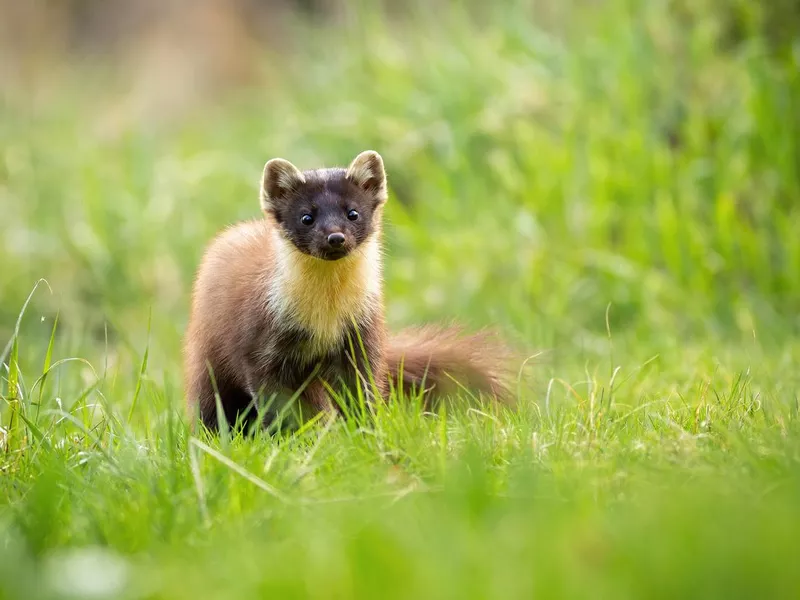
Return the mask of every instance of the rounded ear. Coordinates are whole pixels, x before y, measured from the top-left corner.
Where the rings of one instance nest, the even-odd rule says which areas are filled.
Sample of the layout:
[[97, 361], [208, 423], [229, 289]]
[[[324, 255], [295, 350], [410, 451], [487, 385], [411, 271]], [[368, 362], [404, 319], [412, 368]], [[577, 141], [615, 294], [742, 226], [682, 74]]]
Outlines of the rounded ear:
[[263, 171], [260, 196], [262, 210], [268, 210], [274, 208], [275, 202], [281, 199], [305, 182], [305, 178], [300, 170], [287, 160], [280, 158], [273, 158], [266, 163]]
[[346, 178], [359, 187], [370, 194], [380, 203], [385, 202], [388, 198], [386, 174], [382, 157], [376, 152], [372, 150], [367, 150], [360, 153], [350, 164], [346, 173]]

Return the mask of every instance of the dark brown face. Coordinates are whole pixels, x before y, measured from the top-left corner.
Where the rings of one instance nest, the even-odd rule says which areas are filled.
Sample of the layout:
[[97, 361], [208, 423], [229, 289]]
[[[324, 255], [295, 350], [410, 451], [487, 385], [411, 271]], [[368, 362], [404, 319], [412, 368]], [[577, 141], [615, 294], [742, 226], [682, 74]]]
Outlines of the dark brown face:
[[262, 209], [276, 220], [285, 236], [301, 252], [325, 260], [338, 260], [348, 255], [367, 239], [376, 228], [379, 208], [386, 199], [386, 187], [382, 161], [377, 153], [365, 152], [355, 159], [348, 169], [339, 168], [300, 172], [289, 162], [275, 158], [266, 164], [262, 186]]
[[299, 250], [309, 255], [328, 260], [337, 260], [347, 255], [365, 241], [374, 229], [372, 219], [377, 202], [365, 192], [345, 178], [345, 169], [320, 173], [310, 172], [303, 173], [306, 181], [284, 196], [271, 212], [286, 236]]

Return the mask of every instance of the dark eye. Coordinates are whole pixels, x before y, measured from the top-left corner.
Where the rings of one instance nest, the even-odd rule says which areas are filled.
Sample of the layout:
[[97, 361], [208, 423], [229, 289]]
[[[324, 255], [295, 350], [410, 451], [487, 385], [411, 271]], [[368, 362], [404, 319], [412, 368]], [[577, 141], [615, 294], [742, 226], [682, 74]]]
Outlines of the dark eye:
[[310, 214], [304, 214], [301, 218], [301, 222], [305, 225], [309, 226], [310, 225], [314, 222], [314, 217]]
[[359, 217], [359, 213], [355, 210], [350, 210], [347, 215], [347, 218], [352, 221], [356, 221]]

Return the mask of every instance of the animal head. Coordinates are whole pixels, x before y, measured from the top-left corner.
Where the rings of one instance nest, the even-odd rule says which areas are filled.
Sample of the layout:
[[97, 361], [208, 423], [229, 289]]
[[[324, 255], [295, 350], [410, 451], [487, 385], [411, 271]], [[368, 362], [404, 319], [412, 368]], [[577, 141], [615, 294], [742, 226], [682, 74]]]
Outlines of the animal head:
[[303, 253], [324, 260], [338, 260], [350, 254], [371, 237], [380, 227], [382, 208], [388, 197], [385, 171], [382, 158], [376, 151], [367, 150], [356, 156], [347, 168], [332, 168], [302, 171], [285, 159], [273, 158], [266, 163], [263, 173], [260, 197], [262, 211], [276, 222], [282, 235]]

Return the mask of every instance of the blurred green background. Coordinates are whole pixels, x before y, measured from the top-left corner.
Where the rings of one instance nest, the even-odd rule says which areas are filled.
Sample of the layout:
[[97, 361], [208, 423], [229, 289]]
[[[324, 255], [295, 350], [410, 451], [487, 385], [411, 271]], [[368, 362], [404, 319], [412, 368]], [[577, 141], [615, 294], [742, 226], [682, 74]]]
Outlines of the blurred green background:
[[[87, 581], [102, 586], [96, 597], [498, 597], [792, 597], [800, 587], [790, 562], [796, 559], [800, 489], [799, 398], [800, 262], [800, 8], [795, 1], [587, 0], [489, 3], [212, 0], [194, 1], [0, 0], [0, 342], [3, 353], [1, 598], [90, 597]], [[465, 411], [422, 417], [406, 401], [348, 423], [318, 424], [290, 439], [193, 441], [181, 420], [180, 351], [192, 278], [205, 244], [222, 226], [258, 215], [258, 181], [266, 159], [281, 155], [302, 168], [343, 165], [367, 147], [383, 154], [390, 182], [385, 241], [387, 313], [391, 326], [456, 319], [470, 327], [493, 325], [534, 358], [522, 371], [519, 412]], [[41, 278], [22, 318], [19, 311]]]

